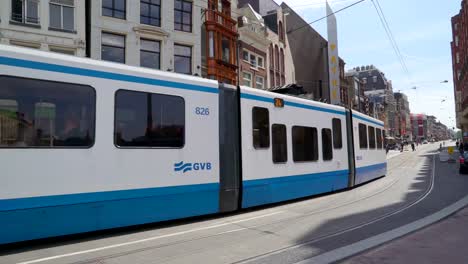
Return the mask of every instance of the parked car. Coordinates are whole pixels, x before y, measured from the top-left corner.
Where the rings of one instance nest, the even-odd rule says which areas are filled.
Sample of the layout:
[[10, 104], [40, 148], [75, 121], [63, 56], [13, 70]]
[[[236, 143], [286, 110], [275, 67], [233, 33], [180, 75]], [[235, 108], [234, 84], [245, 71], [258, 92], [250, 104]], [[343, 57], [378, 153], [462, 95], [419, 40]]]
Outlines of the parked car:
[[460, 155], [459, 160], [459, 173], [462, 174], [468, 174], [468, 152], [466, 151]]

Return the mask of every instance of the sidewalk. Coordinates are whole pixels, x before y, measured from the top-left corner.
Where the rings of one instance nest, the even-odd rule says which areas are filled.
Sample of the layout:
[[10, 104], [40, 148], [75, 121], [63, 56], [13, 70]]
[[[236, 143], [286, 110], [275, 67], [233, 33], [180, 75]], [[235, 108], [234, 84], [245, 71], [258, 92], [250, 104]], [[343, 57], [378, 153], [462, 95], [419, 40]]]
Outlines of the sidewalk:
[[465, 208], [437, 223], [420, 230], [384, 245], [355, 256], [340, 263], [347, 264], [402, 264], [406, 263], [443, 264], [464, 264], [468, 263], [468, 224], [468, 207]]

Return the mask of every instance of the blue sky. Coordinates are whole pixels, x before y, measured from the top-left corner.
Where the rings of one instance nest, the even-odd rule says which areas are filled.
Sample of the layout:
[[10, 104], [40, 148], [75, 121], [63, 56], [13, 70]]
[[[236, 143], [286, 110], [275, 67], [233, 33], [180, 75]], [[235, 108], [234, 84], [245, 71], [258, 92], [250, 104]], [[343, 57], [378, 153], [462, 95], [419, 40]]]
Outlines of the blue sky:
[[[461, 0], [379, 0], [381, 6], [409, 70], [410, 75], [405, 74], [394, 52], [377, 15], [371, 0], [367, 0], [359, 4], [336, 14], [338, 26], [339, 48], [339, 55], [346, 61], [346, 70], [357, 66], [373, 64], [387, 75], [387, 79], [392, 80], [394, 92], [400, 90], [408, 95], [410, 103], [411, 112], [435, 115], [439, 120], [450, 127], [455, 126], [455, 117], [453, 91], [452, 62], [450, 44], [452, 38], [451, 31], [451, 17], [459, 12]], [[283, 0], [307, 21], [312, 21], [325, 15], [325, 0]], [[332, 10], [338, 10], [358, 0], [329, 0]], [[312, 25], [320, 34], [326, 38], [326, 19]], [[447, 79], [450, 83], [439, 83]], [[416, 90], [410, 89], [416, 85]], [[443, 99], [447, 100], [441, 103]]]

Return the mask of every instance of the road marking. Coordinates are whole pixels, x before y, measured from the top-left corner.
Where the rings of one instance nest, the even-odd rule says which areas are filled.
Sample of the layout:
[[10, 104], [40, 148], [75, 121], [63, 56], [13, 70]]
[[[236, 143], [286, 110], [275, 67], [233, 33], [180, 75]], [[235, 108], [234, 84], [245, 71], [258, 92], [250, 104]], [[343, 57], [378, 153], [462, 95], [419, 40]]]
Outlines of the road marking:
[[61, 258], [79, 255], [89, 253], [105, 250], [126, 246], [131, 245], [137, 244], [169, 237], [171, 237], [185, 234], [190, 233], [216, 228], [233, 224], [254, 220], [278, 214], [283, 213], [283, 211], [278, 211], [267, 214], [257, 216], [245, 219], [238, 220], [230, 222], [203, 227], [169, 234], [152, 237], [147, 238], [124, 243], [117, 244], [86, 250], [80, 251], [59, 255], [43, 258], [32, 260], [27, 261], [18, 263], [19, 264], [29, 264], [36, 263], [53, 260]]
[[[352, 256], [364, 251], [383, 244], [423, 228], [429, 225], [439, 221], [465, 207], [468, 205], [468, 195], [451, 205], [433, 214], [403, 226], [369, 238], [360, 241], [347, 246], [342, 247], [296, 263], [299, 264], [332, 263]], [[435, 173], [435, 155], [433, 158], [433, 178]]]
[[[353, 227], [347, 228], [332, 234], [322, 236], [306, 242], [287, 247], [255, 257], [245, 260], [237, 262], [238, 264], [243, 263], [247, 263], [256, 260], [262, 259], [266, 257], [281, 253], [287, 251], [305, 246], [306, 245], [312, 244], [322, 240], [327, 239], [341, 235], [348, 232], [353, 231], [374, 223], [385, 219], [389, 217], [399, 213], [405, 210], [410, 208], [425, 199], [432, 191], [434, 186], [435, 178], [435, 155], [433, 155], [433, 162], [431, 180], [431, 185], [427, 192], [421, 197], [412, 203], [408, 204], [408, 205], [390, 213], [377, 217], [370, 221], [362, 224], [357, 225]], [[327, 262], [316, 262], [319, 263], [329, 263]], [[315, 263], [314, 261], [310, 263]], [[317, 257], [322, 255], [318, 255]]]

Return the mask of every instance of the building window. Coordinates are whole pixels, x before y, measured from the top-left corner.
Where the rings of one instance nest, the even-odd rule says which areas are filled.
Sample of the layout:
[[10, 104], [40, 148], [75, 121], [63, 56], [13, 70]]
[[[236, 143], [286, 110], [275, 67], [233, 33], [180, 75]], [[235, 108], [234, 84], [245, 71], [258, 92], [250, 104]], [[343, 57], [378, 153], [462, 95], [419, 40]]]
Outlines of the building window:
[[192, 2], [188, 1], [179, 0], [175, 0], [174, 18], [175, 26], [174, 24], [175, 30], [190, 32], [192, 31]]
[[274, 45], [270, 44], [269, 51], [270, 68], [270, 69], [274, 69], [274, 63], [273, 50], [273, 46]]
[[333, 147], [336, 149], [341, 149], [342, 147], [342, 133], [341, 120], [337, 118], [333, 118], [332, 120], [333, 136]]
[[252, 87], [252, 74], [248, 72], [244, 72], [242, 73], [243, 81], [243, 85], [250, 87]]
[[269, 127], [269, 113], [267, 108], [257, 107], [253, 107], [252, 112], [252, 120], [253, 126], [252, 124], [253, 132], [252, 130], [253, 140], [253, 145], [255, 149], [269, 148], [270, 144]]
[[263, 57], [258, 57], [257, 59], [257, 63], [258, 67], [263, 68], [264, 68], [264, 64]]
[[459, 44], [459, 37], [457, 36], [455, 36], [455, 44], [458, 48]]
[[279, 21], [278, 29], [279, 37], [280, 41], [284, 41], [284, 30], [283, 25], [281, 21]]
[[264, 89], [264, 78], [260, 76], [256, 76], [256, 88], [260, 89]]
[[332, 160], [333, 158], [332, 138], [332, 133], [331, 129], [327, 129], [326, 128], [322, 129], [322, 148], [323, 160]]
[[184, 146], [185, 140], [185, 103], [183, 97], [169, 95], [141, 92], [122, 90], [116, 92], [115, 103], [115, 120], [114, 141], [117, 146], [124, 147], [147, 147], [180, 148]]
[[12, 0], [12, 9], [11, 20], [17, 22], [22, 23], [35, 24], [39, 24], [39, 0]]
[[105, 16], [117, 18], [121, 19], [125, 19], [126, 17], [126, 0], [102, 0], [102, 15]]
[[249, 52], [245, 50], [243, 50], [242, 57], [244, 61], [249, 62]]
[[456, 62], [457, 64], [460, 63], [460, 57], [458, 51], [456, 54]]
[[160, 43], [159, 41], [147, 40], [141, 39], [140, 44], [141, 44], [140, 53], [140, 64], [141, 66], [155, 69], [160, 69]]
[[256, 68], [257, 66], [257, 58], [254, 54], [250, 54], [250, 63], [252, 67]]
[[95, 110], [96, 100], [95, 90], [89, 86], [34, 79], [29, 79], [6, 76], [1, 76], [2, 89], [0, 89], [0, 148], [29, 148], [33, 147], [50, 148], [85, 148], [90, 147], [94, 144], [95, 122]]
[[359, 140], [360, 148], [363, 149], [367, 149], [368, 145], [367, 138], [367, 129], [366, 125], [359, 123]]
[[311, 127], [293, 126], [292, 131], [293, 157], [294, 162], [298, 162], [317, 161], [318, 159], [318, 145], [317, 128]]
[[279, 50], [277, 45], [275, 45], [275, 68], [278, 72], [279, 68]]
[[212, 58], [215, 56], [215, 52], [214, 37], [214, 33], [213, 31], [209, 31], [208, 33], [209, 43], [209, 57]]
[[375, 129], [374, 127], [368, 126], [369, 143], [369, 148], [371, 149], [375, 149], [376, 147]]
[[225, 62], [230, 63], [230, 42], [228, 38], [223, 37], [221, 42], [222, 46], [222, 60]]
[[156, 26], [161, 26], [161, 1], [159, 0], [141, 0], [140, 3], [140, 23], [143, 24], [151, 25]]
[[51, 0], [49, 5], [50, 17], [50, 27], [54, 29], [58, 29], [70, 31], [74, 31], [74, 0]]
[[363, 78], [362, 79], [363, 83], [366, 84], [367, 82], [367, 78], [365, 77]]
[[126, 36], [102, 32], [102, 39], [101, 58], [102, 60], [123, 63], [125, 63], [125, 37]]
[[287, 162], [287, 145], [286, 126], [282, 124], [273, 124], [272, 127], [272, 155], [273, 163], [283, 163]]
[[372, 79], [373, 79], [373, 83], [377, 83], [377, 76], [373, 76]]
[[381, 129], [376, 128], [376, 137], [377, 145], [377, 149], [382, 149], [383, 147], [383, 140], [382, 133]]
[[192, 70], [192, 48], [189, 46], [187, 46], [175, 44], [174, 47], [174, 58], [175, 72], [179, 73], [190, 74], [191, 74]]
[[284, 53], [283, 49], [280, 49], [280, 64], [281, 70], [280, 70], [283, 74], [285, 71], [285, 66], [284, 57]]

